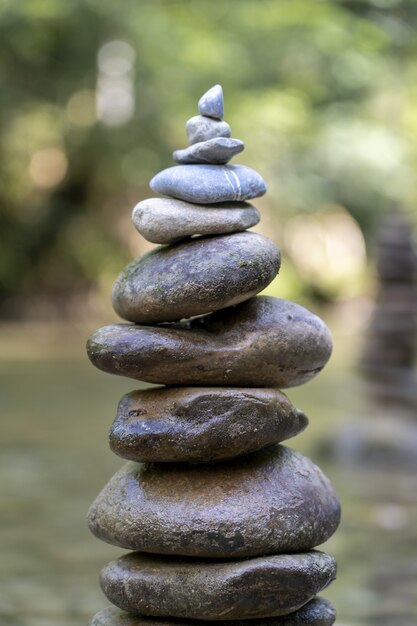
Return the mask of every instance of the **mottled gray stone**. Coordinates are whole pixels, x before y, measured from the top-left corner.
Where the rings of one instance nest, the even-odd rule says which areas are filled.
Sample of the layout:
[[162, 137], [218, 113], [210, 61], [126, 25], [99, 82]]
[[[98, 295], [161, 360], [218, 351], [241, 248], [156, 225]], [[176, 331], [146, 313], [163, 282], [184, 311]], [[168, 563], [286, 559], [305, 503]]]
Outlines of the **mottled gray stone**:
[[280, 254], [273, 242], [258, 233], [243, 232], [229, 235], [200, 238], [166, 247], [160, 247], [131, 263], [122, 271], [114, 285], [112, 295], [114, 309], [122, 318], [139, 323], [152, 324], [177, 320], [206, 313], [227, 307], [250, 298], [269, 284], [277, 274], [280, 266]]
[[221, 85], [217, 84], [202, 95], [198, 102], [198, 108], [201, 115], [221, 120], [224, 115], [224, 106], [223, 91]]
[[121, 609], [156, 617], [173, 617], [191, 619], [218, 620], [255, 619], [289, 614], [299, 609], [336, 578], [336, 564], [331, 556], [319, 551], [299, 554], [276, 555], [232, 562], [211, 562], [186, 559], [181, 560], [135, 553], [128, 554], [104, 567], [101, 574], [102, 589], [109, 600]]
[[184, 164], [209, 163], [214, 164], [226, 164], [234, 156], [244, 150], [244, 142], [233, 138], [217, 137], [203, 142], [199, 142], [192, 145], [185, 149], [174, 151], [173, 158], [177, 163]]
[[[252, 619], [249, 623], [245, 620], [233, 620], [233, 626], [269, 626], [331, 626], [335, 623], [336, 614], [334, 609], [330, 602], [323, 598], [316, 597], [312, 600], [296, 611], [286, 616]], [[115, 607], [109, 607], [96, 614], [88, 626], [201, 626], [201, 621], [178, 621], [178, 619], [160, 618], [156, 619], [154, 618], [131, 614]], [[214, 622], [203, 621], [206, 626], [230, 626], [231, 621], [218, 620]]]
[[91, 506], [88, 517], [90, 529], [97, 537], [107, 542], [124, 548], [158, 554], [179, 555], [209, 558], [239, 558], [270, 554], [306, 551], [326, 541], [336, 530], [340, 517], [340, 505], [331, 483], [311, 460], [281, 445], [275, 445], [243, 457], [227, 461], [199, 465], [154, 463], [147, 464], [127, 463], [107, 484]]
[[133, 211], [132, 219], [135, 226], [145, 239], [154, 243], [166, 244], [175, 242], [194, 235], [207, 235], [224, 234], [243, 231], [257, 224], [260, 219], [259, 210], [247, 203], [223, 203], [212, 205], [197, 205], [171, 198], [149, 198], [137, 204]]
[[217, 137], [231, 137], [231, 129], [228, 123], [205, 116], [198, 115], [191, 118], [186, 122], [186, 131], [190, 144], [192, 144], [208, 140]]
[[96, 331], [91, 337], [88, 344], [88, 353], [91, 360], [98, 368], [111, 373], [153, 383], [173, 385], [232, 386], [255, 387], [290, 387], [303, 384], [319, 373], [330, 357], [332, 346], [331, 334], [322, 320], [300, 305], [278, 298], [259, 296], [241, 304], [187, 323], [155, 327], [137, 326], [123, 324], [107, 326]]
[[117, 415], [110, 432], [110, 447], [117, 454], [124, 458], [136, 461], [163, 462], [200, 462], [231, 458], [263, 448], [267, 445], [287, 439], [301, 432], [309, 424], [306, 416], [292, 405], [286, 396], [276, 389], [173, 387], [135, 391], [125, 395], [119, 404]]
[[200, 204], [207, 204], [231, 201], [242, 201], [261, 196], [266, 192], [266, 185], [262, 177], [254, 169], [241, 165], [219, 165], [191, 164], [175, 166], [161, 171], [151, 180], [150, 185], [153, 191], [165, 195]]

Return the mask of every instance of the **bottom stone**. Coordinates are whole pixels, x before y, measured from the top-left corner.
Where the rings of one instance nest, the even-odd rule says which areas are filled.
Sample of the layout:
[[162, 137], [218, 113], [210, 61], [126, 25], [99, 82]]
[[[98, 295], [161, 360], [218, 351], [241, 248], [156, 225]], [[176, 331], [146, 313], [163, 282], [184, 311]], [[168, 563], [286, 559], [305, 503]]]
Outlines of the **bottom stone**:
[[[216, 626], [259, 626], [331, 626], [335, 623], [336, 614], [334, 609], [330, 602], [321, 598], [315, 598], [309, 602], [299, 610], [289, 615], [285, 616], [246, 621], [215, 621]], [[180, 622], [174, 619], [154, 619], [127, 613], [115, 607], [109, 607], [96, 614], [90, 622], [88, 626], [202, 626], [201, 622], [192, 621]], [[208, 626], [210, 622], [203, 622], [204, 626]]]
[[154, 556], [141, 553], [130, 553], [104, 567], [101, 576], [102, 589], [109, 600], [118, 607], [127, 611], [153, 617], [170, 617], [211, 621], [223, 620], [256, 619], [290, 614], [299, 609], [330, 584], [336, 575], [336, 564], [332, 557], [322, 552], [312, 551], [305, 553], [268, 556], [236, 561], [229, 560], [213, 561], [186, 558]]

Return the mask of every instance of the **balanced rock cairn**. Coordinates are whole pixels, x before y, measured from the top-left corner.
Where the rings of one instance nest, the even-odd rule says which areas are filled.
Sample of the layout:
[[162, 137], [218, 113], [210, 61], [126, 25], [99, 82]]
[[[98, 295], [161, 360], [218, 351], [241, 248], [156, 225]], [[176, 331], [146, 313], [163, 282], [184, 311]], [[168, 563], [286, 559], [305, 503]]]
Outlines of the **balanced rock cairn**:
[[413, 236], [411, 224], [403, 213], [398, 210], [386, 217], [381, 226], [377, 240], [377, 271], [379, 288], [368, 332], [364, 351], [361, 362], [361, 368], [367, 378], [375, 400], [384, 407], [387, 402], [395, 407], [402, 406], [410, 408], [415, 416], [417, 405], [417, 379], [416, 366], [417, 344], [417, 261], [416, 246]]
[[307, 417], [278, 389], [303, 384], [321, 371], [331, 354], [331, 337], [323, 321], [301, 306], [279, 298], [256, 296], [278, 273], [281, 255], [273, 243], [262, 235], [245, 230], [259, 221], [259, 211], [245, 201], [266, 193], [263, 177], [249, 167], [225, 164], [245, 146], [231, 136], [230, 126], [223, 120], [223, 90], [217, 84], [199, 100], [199, 114], [186, 124], [190, 147], [174, 152], [174, 160], [181, 165], [163, 170], [150, 181], [151, 189], [168, 197], [143, 200], [133, 210], [133, 223], [146, 240], [164, 244], [127, 266], [115, 283], [112, 300], [117, 314], [134, 324], [116, 324], [99, 329], [88, 341], [88, 354], [94, 365], [107, 372], [165, 386], [131, 392], [122, 398], [110, 435], [111, 450], [129, 461], [110, 481], [88, 511], [91, 531], [103, 541], [134, 551], [107, 565], [101, 573], [102, 591], [115, 606], [99, 612], [89, 624], [105, 626], [138, 626], [206, 621], [280, 625], [285, 626], [327, 626], [334, 623], [335, 613], [328, 601], [315, 597], [335, 578], [336, 566], [333, 557], [312, 549], [327, 540], [339, 526], [340, 506], [330, 482], [309, 459], [277, 443], [299, 433], [307, 426]]

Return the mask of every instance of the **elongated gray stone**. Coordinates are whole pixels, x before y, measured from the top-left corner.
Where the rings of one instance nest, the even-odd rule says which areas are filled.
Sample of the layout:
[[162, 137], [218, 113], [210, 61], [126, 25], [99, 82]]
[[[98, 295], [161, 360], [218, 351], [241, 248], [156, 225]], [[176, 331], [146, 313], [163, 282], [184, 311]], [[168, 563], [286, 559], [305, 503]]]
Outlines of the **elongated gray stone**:
[[275, 445], [243, 457], [214, 464], [197, 465], [152, 463], [148, 464], [127, 463], [107, 484], [91, 506], [88, 516], [89, 527], [97, 537], [107, 542], [124, 548], [158, 554], [179, 555], [209, 558], [239, 558], [270, 554], [307, 551], [326, 541], [336, 530], [340, 517], [340, 504], [330, 482], [312, 461], [298, 453], [281, 445]]
[[202, 95], [198, 102], [199, 113], [203, 116], [207, 116], [212, 118], [221, 120], [224, 115], [224, 106], [223, 91], [221, 85], [217, 84]]
[[[336, 614], [334, 609], [330, 602], [323, 598], [316, 597], [295, 612], [285, 616], [265, 618], [261, 619], [252, 619], [249, 626], [332, 626], [335, 622]], [[161, 618], [156, 619], [154, 618], [131, 614], [115, 607], [109, 607], [96, 614], [88, 626], [201, 626], [201, 621], [186, 621], [182, 622], [177, 619]], [[206, 626], [230, 626], [230, 621], [219, 620], [214, 622], [204, 621]], [[248, 623], [246, 620], [233, 620], [233, 626], [248, 626]]]
[[102, 589], [109, 600], [121, 609], [156, 617], [173, 617], [190, 619], [219, 620], [257, 619], [288, 614], [299, 609], [332, 582], [336, 576], [336, 564], [331, 556], [319, 551], [292, 555], [276, 555], [234, 562], [211, 562], [150, 556], [139, 553], [128, 554], [104, 567], [101, 574]]
[[330, 357], [332, 346], [331, 335], [323, 321], [305, 308], [286, 300], [263, 296], [259, 296], [241, 304], [187, 323], [155, 327], [137, 326], [122, 324], [103, 327], [93, 334], [88, 343], [88, 354], [91, 360], [98, 368], [111, 373], [153, 383], [175, 385], [232, 386], [255, 387], [290, 387], [303, 384], [320, 372]]
[[269, 284], [277, 274], [280, 266], [280, 254], [273, 242], [259, 234], [248, 232], [212, 237], [200, 238], [171, 246], [158, 248], [131, 263], [122, 271], [114, 285], [112, 295], [114, 309], [123, 318], [133, 322], [149, 324], [173, 321], [210, 312], [236, 304], [250, 298]]
[[161, 171], [149, 182], [152, 190], [158, 193], [184, 200], [191, 203], [208, 204], [232, 201], [242, 201], [261, 196], [266, 192], [266, 185], [262, 177], [254, 169], [241, 165], [219, 165], [191, 164], [171, 167]]
[[174, 387], [136, 391], [125, 395], [119, 405], [117, 415], [110, 432], [110, 447], [117, 454], [124, 458], [136, 461], [163, 462], [202, 462], [230, 458], [250, 452], [291, 437], [302, 431], [307, 425], [308, 421], [305, 415], [293, 406], [283, 393], [275, 389]]
[[215, 137], [231, 137], [231, 129], [228, 123], [208, 117], [200, 115], [190, 118], [186, 123], [186, 131], [190, 144], [193, 144], [211, 139]]
[[154, 243], [166, 244], [175, 242], [193, 235], [205, 235], [224, 234], [243, 231], [257, 224], [260, 219], [259, 210], [247, 203], [223, 203], [212, 205], [197, 205], [170, 198], [149, 198], [137, 204], [133, 210], [132, 219], [135, 226], [145, 239]]
[[206, 141], [196, 143], [184, 149], [173, 152], [173, 158], [177, 163], [184, 164], [208, 163], [215, 164], [226, 164], [234, 156], [244, 150], [244, 142], [233, 138], [217, 137]]

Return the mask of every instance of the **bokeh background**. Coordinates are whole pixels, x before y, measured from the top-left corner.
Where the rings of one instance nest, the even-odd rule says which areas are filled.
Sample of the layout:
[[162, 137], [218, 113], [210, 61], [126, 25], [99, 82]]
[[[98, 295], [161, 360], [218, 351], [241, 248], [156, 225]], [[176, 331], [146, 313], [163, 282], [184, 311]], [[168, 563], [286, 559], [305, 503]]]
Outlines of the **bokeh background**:
[[256, 229], [274, 239], [285, 257], [280, 275], [265, 292], [297, 300], [324, 316], [335, 337], [335, 356], [321, 376], [303, 388], [290, 390], [289, 395], [310, 417], [310, 428], [289, 445], [306, 453], [326, 469], [341, 497], [345, 514], [341, 528], [326, 548], [339, 559], [339, 579], [325, 594], [337, 605], [339, 626], [411, 626], [417, 624], [417, 524], [415, 471], [404, 471], [392, 464], [369, 468], [343, 462], [329, 452], [343, 424], [368, 419], [366, 393], [357, 366], [376, 288], [373, 241], [381, 220], [399, 205], [414, 225], [417, 219], [417, 0], [148, 0], [116, 2], [109, 0], [1, 0], [0, 5], [0, 271], [1, 470], [2, 554], [0, 570], [0, 624], [26, 626], [77, 626], [107, 603], [96, 585], [99, 568], [121, 551], [96, 541], [88, 532], [84, 519], [89, 504], [121, 462], [107, 448], [107, 434], [119, 397], [137, 384], [96, 372], [84, 355], [85, 338], [98, 326], [115, 320], [108, 295], [116, 275], [127, 262], [150, 248], [129, 222], [132, 206], [151, 194], [147, 183], [157, 171], [172, 164], [171, 151], [186, 145], [185, 121], [196, 113], [197, 100], [212, 84], [221, 83], [225, 94], [225, 118], [232, 125], [233, 136], [245, 140], [246, 149], [237, 160], [258, 170], [267, 181], [269, 194], [255, 202], [264, 218]]

